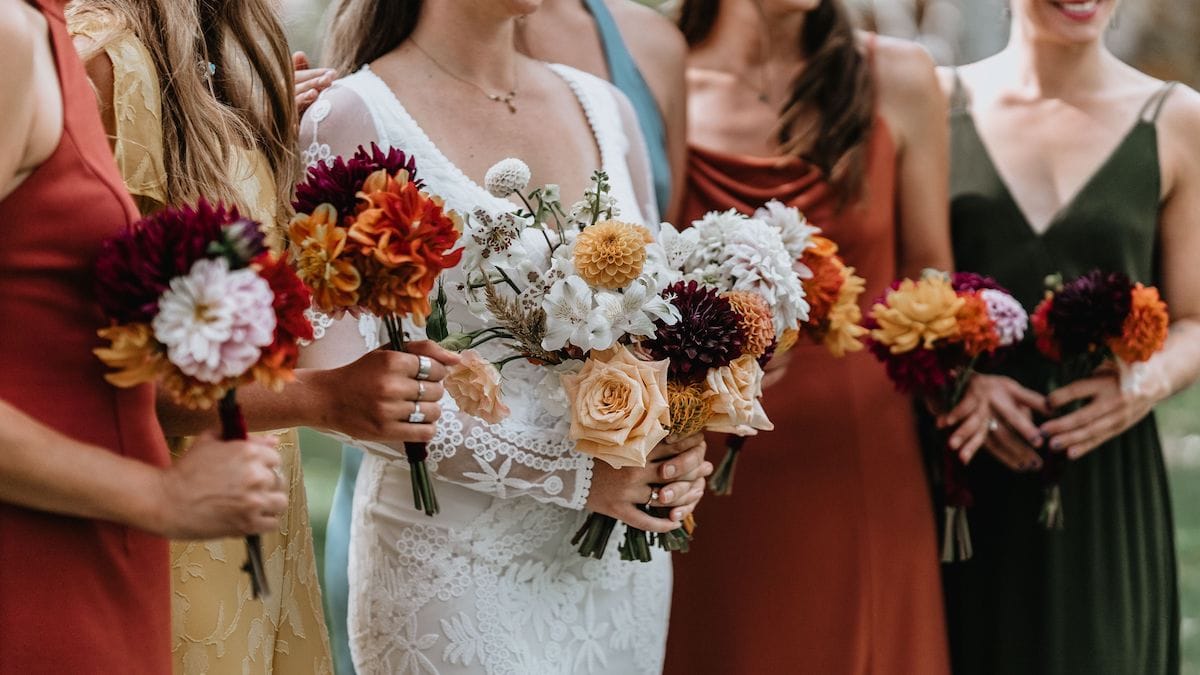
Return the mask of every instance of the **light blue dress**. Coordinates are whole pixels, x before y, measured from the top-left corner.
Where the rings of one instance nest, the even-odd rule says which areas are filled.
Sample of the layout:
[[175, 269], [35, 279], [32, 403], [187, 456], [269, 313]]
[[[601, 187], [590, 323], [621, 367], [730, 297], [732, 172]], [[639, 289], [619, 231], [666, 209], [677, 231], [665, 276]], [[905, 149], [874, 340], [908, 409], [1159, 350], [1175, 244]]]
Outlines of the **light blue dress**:
[[[667, 153], [665, 124], [660, 110], [651, 90], [634, 62], [611, 14], [603, 0], [582, 0], [585, 6], [593, 16], [604, 52], [612, 83], [626, 95], [635, 110], [649, 154], [659, 212], [664, 214], [669, 206], [672, 181]], [[362, 459], [362, 451], [351, 446], [343, 446], [341, 474], [336, 488], [327, 526], [325, 553], [325, 594], [328, 620], [330, 625], [336, 672], [340, 675], [354, 675], [348, 638], [347, 623], [349, 591], [348, 564], [353, 493]]]

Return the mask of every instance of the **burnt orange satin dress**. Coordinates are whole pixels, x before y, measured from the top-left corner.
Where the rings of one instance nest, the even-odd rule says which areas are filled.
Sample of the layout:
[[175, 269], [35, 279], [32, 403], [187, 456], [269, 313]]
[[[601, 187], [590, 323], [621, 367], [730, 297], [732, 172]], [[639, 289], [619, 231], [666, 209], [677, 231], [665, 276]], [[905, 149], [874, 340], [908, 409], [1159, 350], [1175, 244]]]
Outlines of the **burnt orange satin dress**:
[[[784, 381], [767, 391], [765, 405], [776, 430], [749, 440], [739, 460], [733, 496], [707, 496], [696, 514], [700, 525], [690, 553], [675, 556], [675, 585], [666, 668], [668, 674], [940, 675], [949, 671], [933, 517], [909, 399], [896, 393], [880, 365], [864, 351], [839, 359], [802, 340]], [[844, 257], [867, 281], [863, 309], [897, 276], [896, 147], [881, 118], [870, 135], [864, 201], [837, 213], [829, 186], [816, 168], [798, 159], [734, 156], [694, 147], [690, 159], [683, 223], [714, 209], [751, 212], [772, 198], [797, 207], [839, 244]], [[709, 458], [716, 463], [724, 452], [723, 440], [710, 438]]]

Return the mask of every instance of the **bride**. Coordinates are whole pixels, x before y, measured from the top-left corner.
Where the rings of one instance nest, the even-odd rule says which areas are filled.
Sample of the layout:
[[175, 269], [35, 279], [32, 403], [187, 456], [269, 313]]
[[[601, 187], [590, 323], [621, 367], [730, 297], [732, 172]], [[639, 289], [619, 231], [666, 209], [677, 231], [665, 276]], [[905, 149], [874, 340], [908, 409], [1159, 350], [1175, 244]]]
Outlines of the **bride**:
[[[671, 531], [696, 506], [710, 470], [700, 435], [658, 446], [647, 468], [615, 470], [574, 450], [565, 416], [545, 410], [536, 391], [547, 369], [516, 361], [505, 368], [505, 394], [513, 415], [494, 426], [462, 414], [447, 397], [428, 453], [443, 511], [432, 519], [413, 508], [407, 464], [399, 453], [367, 454], [356, 484], [350, 558], [349, 633], [355, 668], [361, 673], [656, 673], [661, 670], [671, 592], [670, 556], [657, 550], [653, 563], [622, 562], [612, 545], [603, 560], [582, 559], [569, 540], [590, 510], [653, 532]], [[631, 106], [608, 83], [579, 71], [530, 60], [514, 50], [515, 23], [540, 5], [539, 0], [338, 0], [333, 4], [326, 54], [331, 66], [353, 74], [336, 82], [308, 111], [300, 138], [309, 163], [352, 152], [361, 143], [397, 147], [414, 156], [425, 187], [462, 213], [511, 211], [517, 204], [491, 196], [479, 183], [488, 168], [503, 157], [518, 156], [530, 165], [534, 184], [557, 183], [566, 199], [583, 194], [594, 169], [606, 170], [622, 219], [656, 226], [655, 200], [644, 147]], [[350, 321], [325, 321], [325, 335], [305, 357], [333, 367], [377, 345], [373, 331]], [[452, 331], [482, 327], [453, 296], [448, 311]], [[636, 508], [654, 496], [654, 505], [670, 507], [669, 518], [652, 518]]]

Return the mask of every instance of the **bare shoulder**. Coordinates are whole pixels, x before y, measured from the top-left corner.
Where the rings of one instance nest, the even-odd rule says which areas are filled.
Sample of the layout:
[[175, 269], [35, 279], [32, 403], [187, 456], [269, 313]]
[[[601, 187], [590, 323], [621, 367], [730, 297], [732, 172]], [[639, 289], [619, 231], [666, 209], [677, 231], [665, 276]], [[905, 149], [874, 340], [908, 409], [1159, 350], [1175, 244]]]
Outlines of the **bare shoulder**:
[[29, 5], [21, 0], [0, 0], [0, 68], [9, 76], [29, 76], [34, 58], [35, 38], [46, 34], [47, 26], [45, 19]]
[[936, 95], [940, 89], [936, 75], [934, 61], [925, 49], [915, 43], [901, 39], [879, 36], [875, 40], [874, 53], [875, 82], [882, 99], [913, 100], [932, 94]]
[[1170, 136], [1170, 140], [1200, 145], [1200, 92], [1181, 83], [1173, 86], [1172, 90], [1163, 104], [1162, 111], [1159, 118], [1159, 126], [1162, 132]]
[[606, 4], [614, 16], [623, 38], [639, 58], [639, 63], [654, 64], [665, 69], [683, 69], [688, 49], [687, 44], [682, 34], [671, 20], [658, 11], [633, 0], [607, 0]]

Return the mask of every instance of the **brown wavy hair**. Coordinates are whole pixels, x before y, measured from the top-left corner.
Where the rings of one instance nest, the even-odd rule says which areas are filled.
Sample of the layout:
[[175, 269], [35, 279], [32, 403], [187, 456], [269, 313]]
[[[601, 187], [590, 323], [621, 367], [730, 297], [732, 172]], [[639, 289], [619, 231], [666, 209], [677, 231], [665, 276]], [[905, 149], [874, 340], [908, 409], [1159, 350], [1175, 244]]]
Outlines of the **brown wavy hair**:
[[323, 51], [325, 64], [343, 74], [349, 74], [387, 54], [409, 38], [417, 26], [423, 4], [422, 0], [335, 0], [330, 6], [326, 14], [327, 27], [323, 41]]
[[[284, 31], [271, 6], [262, 0], [74, 0], [67, 11], [71, 21], [83, 20], [91, 13], [101, 14], [112, 30], [85, 49], [81, 55], [86, 60], [99, 54], [120, 30], [130, 30], [145, 46], [158, 73], [161, 90], [163, 145], [167, 204], [177, 204], [203, 197], [237, 203], [240, 194], [228, 169], [234, 147], [262, 151], [275, 177], [280, 220], [286, 220], [293, 187], [299, 175], [293, 69]], [[217, 72], [211, 78], [200, 64], [215, 63]]]
[[[841, 0], [822, 0], [817, 8], [807, 13], [798, 41], [807, 63], [792, 84], [792, 90], [780, 113], [777, 136], [781, 150], [813, 163], [825, 173], [842, 205], [862, 197], [866, 168], [866, 143], [873, 125], [875, 113], [874, 85], [867, 58], [858, 46], [850, 13]], [[721, 0], [683, 0], [678, 23], [690, 47], [696, 46], [709, 37], [717, 20]]]

